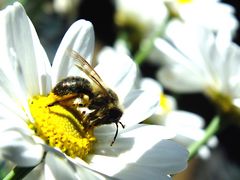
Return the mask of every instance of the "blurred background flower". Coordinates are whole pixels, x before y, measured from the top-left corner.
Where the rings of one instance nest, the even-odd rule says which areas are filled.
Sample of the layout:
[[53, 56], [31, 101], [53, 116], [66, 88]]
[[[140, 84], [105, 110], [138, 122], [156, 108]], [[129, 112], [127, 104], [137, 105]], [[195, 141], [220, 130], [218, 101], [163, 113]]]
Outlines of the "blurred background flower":
[[[154, 92], [156, 93], [156, 98], [159, 97], [160, 101], [157, 111], [154, 114], [144, 121], [144, 123], [151, 124], [157, 124], [162, 125], [166, 127], [176, 135], [173, 139], [187, 148], [194, 142], [201, 140], [204, 136], [205, 131], [204, 130], [205, 122], [203, 118], [198, 115], [191, 112], [180, 110], [178, 109], [176, 100], [174, 97], [164, 94], [162, 86], [156, 81], [150, 78], [143, 78], [141, 81], [141, 88], [147, 91]], [[211, 152], [209, 148], [213, 148], [217, 146], [218, 142], [217, 137], [213, 136], [206, 145], [202, 146], [198, 153], [202, 159], [206, 159], [210, 157]]]
[[216, 31], [227, 30], [229, 31], [229, 33], [235, 34], [236, 31], [238, 27], [238, 22], [236, 18], [235, 17], [235, 11], [234, 7], [228, 4], [218, 0], [164, 0], [166, 4], [173, 16], [175, 16], [180, 19], [187, 23], [190, 23], [198, 26], [202, 26], [206, 28], [216, 32]]

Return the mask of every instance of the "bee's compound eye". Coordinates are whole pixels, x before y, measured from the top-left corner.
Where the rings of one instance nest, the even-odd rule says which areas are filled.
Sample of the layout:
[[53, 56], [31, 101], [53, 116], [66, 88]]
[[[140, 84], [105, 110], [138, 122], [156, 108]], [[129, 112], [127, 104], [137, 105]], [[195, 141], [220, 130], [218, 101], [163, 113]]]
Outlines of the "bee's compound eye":
[[114, 107], [114, 108], [109, 109], [109, 115], [111, 118], [111, 120], [112, 118], [114, 122], [118, 122], [121, 117], [123, 113], [122, 110], [121, 110], [118, 108]]

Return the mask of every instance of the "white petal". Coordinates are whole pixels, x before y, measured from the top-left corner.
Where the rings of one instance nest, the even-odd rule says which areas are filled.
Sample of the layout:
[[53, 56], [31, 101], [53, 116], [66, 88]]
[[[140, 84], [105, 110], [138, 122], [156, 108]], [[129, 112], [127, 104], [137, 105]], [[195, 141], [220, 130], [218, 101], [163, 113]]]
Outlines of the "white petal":
[[47, 154], [45, 158], [45, 168], [44, 166], [45, 172], [45, 179], [77, 179], [77, 175], [75, 170], [68, 161], [68, 160], [58, 156], [49, 152]]
[[206, 82], [206, 78], [203, 77], [207, 75], [205, 75], [194, 61], [187, 58], [171, 45], [167, 42], [166, 41], [159, 38], [155, 41], [155, 45], [157, 49], [158, 49], [161, 56], [161, 59], [159, 59], [164, 65], [165, 63], [165, 67], [158, 72], [157, 77], [161, 82], [163, 85], [170, 89], [174, 91], [181, 92], [194, 92], [199, 91], [201, 90], [203, 85], [204, 85], [203, 82]]
[[193, 142], [200, 140], [204, 135], [204, 130], [202, 129], [204, 125], [204, 119], [201, 117], [195, 114], [189, 112], [181, 111], [174, 111], [168, 114], [167, 114], [164, 120], [164, 124], [170, 129], [177, 134], [176, 138], [175, 139], [182, 144], [183, 144], [186, 146], [190, 145]]
[[[44, 144], [46, 152], [48, 152], [46, 155], [46, 161], [45, 159], [46, 164], [44, 168], [44, 173], [47, 178], [52, 177], [49, 179], [63, 179], [62, 177], [66, 177], [64, 179], [97, 179], [95, 180], [111, 179], [110, 177], [106, 175], [91, 168], [87, 162], [86, 161], [79, 158], [78, 157], [72, 158], [67, 155], [60, 150], [56, 148], [52, 148]], [[65, 168], [67, 170], [66, 174], [61, 174], [65, 172]], [[60, 174], [59, 170], [62, 170]]]
[[85, 167], [77, 166], [76, 170], [77, 170], [79, 180], [80, 179], [84, 179], [99, 180], [103, 180], [107, 179], [111, 180], [112, 178], [108, 176], [96, 171], [91, 169], [91, 167], [87, 168]]
[[[1, 66], [7, 69], [3, 72], [9, 71], [7, 74], [18, 80], [13, 81], [14, 86], [18, 86], [22, 88], [27, 94], [29, 96], [35, 95], [41, 93], [45, 93], [49, 88], [49, 76], [50, 64], [47, 57], [46, 53], [41, 45], [35, 30], [33, 26], [27, 16], [22, 6], [17, 1], [13, 6], [9, 6], [4, 10], [1, 13], [6, 15], [1, 16], [1, 20], [2, 27], [0, 33], [1, 39], [1, 43], [0, 47], [3, 51], [2, 56], [3, 61], [1, 62]], [[20, 81], [20, 84], [16, 83]]]
[[163, 26], [168, 17], [169, 13], [166, 7], [163, 2], [164, 1], [149, 0], [151, 1], [137, 0], [128, 1], [126, 0], [117, 0], [116, 3], [117, 10], [123, 19], [127, 19], [123, 22], [127, 21], [128, 23], [128, 18], [130, 19], [134, 18], [134, 23], [141, 25], [141, 27], [143, 27], [145, 35], [148, 34], [146, 33], [151, 34]]
[[210, 31], [206, 29], [200, 27], [192, 26], [192, 24], [183, 23], [179, 21], [172, 21], [167, 28], [166, 32], [167, 36], [176, 48], [177, 49], [187, 58], [192, 60], [195, 64], [200, 66], [201, 67], [205, 65], [203, 54], [201, 53], [201, 49], [204, 48], [208, 47], [208, 43], [205, 42], [209, 39], [213, 38], [213, 33]]
[[109, 180], [113, 179], [111, 177], [106, 175], [102, 173], [97, 171], [90, 166], [89, 165], [88, 163], [79, 158], [74, 158], [74, 159], [68, 156], [64, 157], [69, 160], [70, 164], [71, 162], [74, 167], [75, 165], [75, 169], [77, 173], [77, 177], [80, 179], [85, 179], [102, 180], [109, 179]]
[[198, 75], [192, 74], [184, 67], [180, 66], [174, 66], [170, 67], [166, 67], [161, 70], [157, 73], [157, 77], [165, 87], [171, 90], [176, 92], [185, 93], [200, 92], [204, 89], [205, 85], [205, 84], [202, 80]]
[[[232, 97], [239, 97], [240, 83], [239, 78], [240, 72], [238, 67], [239, 67], [240, 49], [240, 47], [235, 44], [232, 43], [229, 47], [225, 57], [225, 63], [222, 68], [222, 72], [224, 72], [225, 78], [225, 84], [223, 84], [223, 88], [225, 92], [226, 93], [231, 94]], [[226, 85], [227, 83], [227, 87]], [[227, 69], [229, 70], [226, 70]]]
[[149, 78], [142, 78], [140, 87], [142, 88], [140, 89], [147, 90], [153, 91], [152, 92], [157, 94], [159, 95], [161, 95], [159, 94], [163, 92], [163, 88], [162, 87], [156, 80]]
[[52, 70], [53, 85], [54, 85], [60, 80], [68, 76], [75, 75], [79, 75], [80, 70], [74, 65], [74, 61], [71, 58], [70, 52], [69, 51], [73, 50], [77, 52], [83, 57], [91, 64], [92, 56], [93, 56], [94, 44], [94, 36], [93, 27], [91, 23], [87, 21], [83, 20], [79, 20], [72, 25], [66, 33], [58, 49], [55, 57], [53, 63], [53, 72]]
[[[0, 87], [0, 100], [1, 98], [0, 107], [0, 117], [2, 118], [6, 117], [5, 118], [11, 117], [12, 115], [16, 115], [24, 120], [26, 120], [26, 113], [21, 109], [22, 107], [20, 103], [20, 105], [16, 103], [16, 97], [14, 96], [13, 87], [10, 86], [8, 82], [9, 81], [6, 81], [3, 86]], [[0, 83], [1, 83], [4, 76], [0, 76]], [[15, 88], [15, 90], [20, 90], [16, 88]]]
[[204, 130], [195, 128], [190, 129], [188, 128], [181, 127], [177, 128], [172, 128], [172, 130], [178, 135], [173, 139], [178, 142], [186, 147], [187, 147], [194, 142], [199, 141], [202, 139], [205, 133]]
[[133, 86], [137, 71], [136, 65], [132, 60], [130, 57], [125, 54], [115, 51], [111, 48], [109, 47], [105, 47], [100, 53], [98, 57], [98, 59], [99, 65], [95, 68], [97, 72], [106, 84], [116, 92], [121, 99], [124, 99], [127, 94]]
[[166, 175], [168, 174], [163, 174], [159, 171], [159, 167], [148, 167], [143, 165], [135, 164], [128, 164], [123, 171], [120, 172], [113, 176], [114, 177], [122, 179], [136, 180], [135, 179], [141, 180], [145, 180], [149, 178], [149, 179], [154, 180], [171, 180], [170, 176]]
[[138, 164], [145, 165], [150, 168], [151, 167], [158, 167], [158, 170], [162, 172], [164, 174], [174, 174], [186, 168], [187, 165], [188, 155], [187, 151], [183, 147], [172, 141], [168, 140], [162, 140], [162, 141], [153, 146], [153, 147], [146, 152], [141, 157], [137, 162]]
[[[181, 16], [184, 20], [197, 25], [205, 26], [205, 27], [214, 31], [218, 31], [225, 30], [230, 31], [227, 33], [232, 33], [233, 35], [238, 26], [238, 23], [236, 17], [234, 17], [234, 7], [231, 6], [225, 3], [217, 2], [203, 2], [205, 1], [198, 3], [188, 3], [192, 5], [186, 6], [182, 6], [181, 11]], [[202, 13], [203, 11], [204, 9], [204, 13]]]
[[0, 133], [1, 137], [7, 137], [5, 138], [0, 138], [0, 142], [1, 156], [15, 163], [20, 166], [32, 166], [37, 164], [40, 162], [43, 155], [43, 150], [42, 146], [36, 144], [31, 137], [33, 132], [29, 129], [25, 121], [27, 118], [25, 113], [20, 111], [19, 107], [15, 106], [15, 103], [8, 101], [7, 96], [3, 96], [2, 100], [7, 101], [0, 105]]
[[126, 100], [125, 100], [123, 105], [125, 109], [124, 108], [124, 113], [121, 119], [120, 120], [126, 127], [130, 127], [133, 125], [137, 124], [152, 115], [156, 110], [159, 104], [159, 98], [157, 95], [153, 95], [152, 93], [147, 91], [135, 90], [136, 91], [131, 91], [130, 94], [127, 95]]
[[[187, 151], [180, 146], [175, 143], [171, 141], [161, 140], [165, 138], [171, 137], [169, 133], [159, 126], [146, 126], [142, 125], [135, 129], [121, 134], [119, 138], [112, 147], [107, 148], [106, 144], [102, 150], [102, 146], [101, 146], [104, 141], [104, 139], [101, 140], [96, 148], [100, 150], [97, 153], [100, 155], [90, 157], [90, 165], [97, 170], [104, 173], [109, 175], [113, 175], [119, 178], [126, 177], [132, 177], [131, 173], [127, 169], [128, 166], [133, 167], [140, 170], [144, 166], [146, 170], [150, 171], [152, 175], [150, 179], [158, 176], [170, 174], [178, 172], [186, 167], [187, 155], [188, 157]], [[146, 178], [144, 172], [138, 171], [139, 175]], [[107, 163], [99, 163], [103, 161]], [[135, 162], [137, 166], [135, 167]]]
[[[120, 131], [115, 142], [111, 147], [110, 144], [113, 139], [113, 135], [115, 134], [110, 134], [108, 129], [107, 128], [103, 130], [103, 129], [99, 130], [96, 132], [97, 142], [95, 146], [96, 152], [94, 153], [109, 156], [117, 156], [121, 153], [122, 153], [131, 149], [133, 144], [134, 144], [134, 138], [138, 138], [140, 142], [140, 140], [143, 136], [147, 134], [149, 130], [153, 130], [156, 134], [155, 138], [164, 139], [169, 139], [175, 137], [175, 134], [167, 128], [162, 126], [156, 125], [158, 126], [152, 125], [145, 125], [141, 124], [140, 126], [139, 124], [131, 128], [122, 130]], [[130, 131], [130, 133], [133, 129], [135, 134], [131, 135], [134, 137], [126, 137], [126, 133]]]
[[90, 166], [100, 171], [104, 172], [113, 178], [122, 179], [143, 179], [143, 180], [148, 178], [151, 179], [167, 179], [167, 180], [172, 178], [168, 178], [167, 174], [161, 174], [163, 173], [159, 171], [161, 169], [160, 168], [144, 166], [145, 165], [140, 165], [136, 163], [130, 163], [126, 164], [119, 159], [118, 158], [114, 158], [96, 155], [97, 156], [92, 157], [91, 161], [90, 162]]
[[165, 122], [164, 124], [169, 127], [180, 127], [197, 128], [203, 128], [204, 124], [204, 119], [198, 115], [190, 112], [184, 111], [173, 111], [169, 113], [168, 113], [165, 118], [164, 120]]
[[[36, 167], [30, 172], [25, 176], [23, 180], [29, 180], [36, 179], [36, 176], [38, 180], [46, 180], [44, 177], [44, 163], [41, 163], [36, 166], [38, 167]], [[51, 180], [49, 176], [48, 179], [49, 180]]]
[[160, 38], [156, 38], [154, 42], [154, 46], [155, 46], [159, 53], [159, 57], [160, 56], [162, 57], [158, 59], [162, 64], [170, 64], [168, 65], [176, 64], [180, 64], [189, 68], [190, 70], [192, 67], [194, 68], [193, 64], [182, 54], [168, 42], [165, 40]]
[[2, 157], [11, 161], [20, 166], [24, 167], [33, 166], [37, 164], [41, 161], [43, 154], [44, 151], [41, 145], [38, 145], [34, 143], [30, 136], [30, 134], [29, 129], [25, 126], [19, 118], [18, 121], [9, 119], [5, 120], [1, 119], [0, 122], [1, 126], [0, 131], [1, 137], [8, 137], [6, 138], [1, 138], [0, 141], [0, 146]]
[[[33, 43], [35, 55], [36, 67], [37, 80], [39, 87], [39, 92], [41, 95], [45, 95], [49, 93], [51, 89], [51, 67], [50, 62], [44, 49], [40, 43], [40, 42], [37, 35], [33, 25], [32, 24], [30, 20], [29, 21], [30, 26], [32, 33]], [[30, 69], [32, 68], [31, 65], [28, 65], [29, 70]], [[32, 74], [28, 74], [29, 77]], [[32, 93], [31, 95], [37, 95]], [[34, 80], [36, 79], [32, 79], [30, 80]]]

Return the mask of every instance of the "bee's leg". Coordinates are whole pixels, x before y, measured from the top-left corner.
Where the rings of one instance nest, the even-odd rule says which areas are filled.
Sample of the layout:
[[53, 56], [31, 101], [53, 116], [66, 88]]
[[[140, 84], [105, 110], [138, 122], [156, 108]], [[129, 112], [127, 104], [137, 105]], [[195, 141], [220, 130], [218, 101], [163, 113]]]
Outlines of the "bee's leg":
[[65, 95], [60, 97], [59, 96], [57, 100], [49, 104], [48, 103], [48, 107], [50, 107], [58, 104], [66, 106], [70, 103], [72, 104], [71, 100], [72, 101], [73, 100], [78, 96], [80, 95], [76, 94], [68, 94], [70, 95]]
[[70, 106], [66, 106], [62, 105], [63, 109], [64, 108], [72, 114], [79, 122], [81, 124], [85, 127], [86, 127], [85, 124], [85, 119], [84, 114], [83, 114], [75, 108]]
[[94, 127], [96, 125], [95, 122], [97, 122], [99, 118], [97, 115], [97, 114], [99, 111], [98, 110], [94, 110], [94, 111], [88, 114], [88, 119], [91, 119], [92, 123], [93, 125], [94, 123]]
[[90, 129], [95, 127], [99, 125], [98, 123], [100, 119], [97, 114], [99, 111], [97, 110], [95, 110], [87, 114], [85, 113], [87, 112], [83, 111], [82, 114], [84, 117], [83, 122], [82, 120], [83, 125], [86, 129]]

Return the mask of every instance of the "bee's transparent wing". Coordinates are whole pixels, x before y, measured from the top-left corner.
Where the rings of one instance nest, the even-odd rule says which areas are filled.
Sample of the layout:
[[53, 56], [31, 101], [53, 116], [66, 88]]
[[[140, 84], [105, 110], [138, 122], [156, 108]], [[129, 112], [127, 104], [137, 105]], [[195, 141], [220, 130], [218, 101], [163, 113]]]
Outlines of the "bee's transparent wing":
[[87, 75], [99, 88], [103, 90], [103, 92], [107, 94], [107, 91], [103, 84], [104, 84], [102, 80], [95, 70], [93, 68], [80, 54], [73, 50], [69, 50], [70, 55], [75, 61], [75, 65]]

